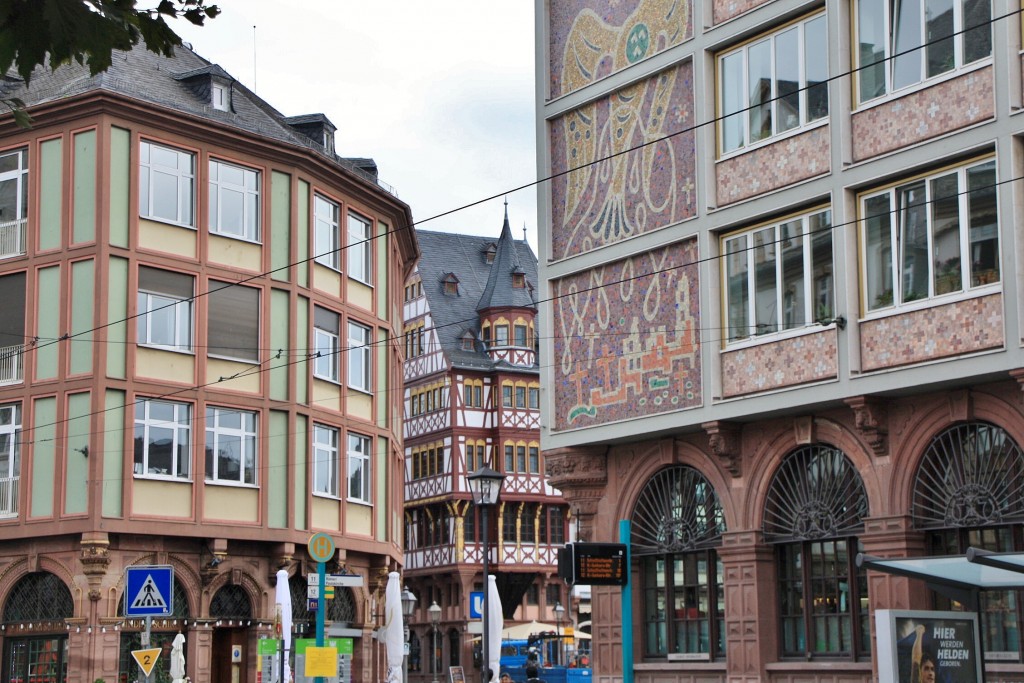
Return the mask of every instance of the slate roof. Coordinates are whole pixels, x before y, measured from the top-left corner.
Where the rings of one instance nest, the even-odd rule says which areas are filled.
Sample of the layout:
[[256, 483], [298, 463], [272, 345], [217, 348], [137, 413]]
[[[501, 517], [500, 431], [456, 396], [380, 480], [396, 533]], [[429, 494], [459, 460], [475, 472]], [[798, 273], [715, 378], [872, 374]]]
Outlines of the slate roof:
[[[487, 297], [491, 306], [515, 306], [536, 310], [537, 259], [528, 243], [511, 237], [506, 209], [506, 215], [500, 238], [437, 232], [418, 229], [416, 233], [421, 252], [418, 268], [423, 290], [442, 349], [453, 367], [482, 371], [504, 368], [537, 372], [539, 367], [527, 368], [492, 361], [481, 345], [478, 305]], [[512, 294], [510, 266], [514, 262], [525, 272], [527, 287]], [[445, 295], [442, 282], [449, 273], [454, 274], [458, 280], [459, 295]], [[462, 338], [469, 330], [476, 341], [475, 351], [462, 350]], [[496, 259], [489, 265], [486, 260], [486, 251], [489, 245], [497, 245]]]
[[[165, 57], [141, 47], [128, 52], [114, 51], [111, 65], [108, 70], [95, 76], [89, 76], [88, 67], [73, 62], [53, 70], [37, 67], [27, 88], [22, 80], [8, 74], [3, 80], [0, 95], [22, 99], [30, 113], [33, 106], [48, 103], [98, 90], [108, 91], [122, 96], [189, 114], [281, 142], [314, 151], [376, 184], [375, 165], [366, 159], [351, 160], [340, 157], [289, 125], [289, 119], [228, 74], [225, 70], [200, 56], [187, 45], [176, 47], [174, 57]], [[231, 80], [231, 111], [216, 110], [190, 83], [194, 78], [206, 74]], [[317, 114], [291, 117], [295, 120], [324, 116]]]

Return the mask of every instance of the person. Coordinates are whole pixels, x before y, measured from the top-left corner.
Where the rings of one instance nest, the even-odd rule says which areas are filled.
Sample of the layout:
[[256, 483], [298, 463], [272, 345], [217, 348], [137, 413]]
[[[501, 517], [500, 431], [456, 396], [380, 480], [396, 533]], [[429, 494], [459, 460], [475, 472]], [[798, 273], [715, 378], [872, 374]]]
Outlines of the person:
[[508, 671], [501, 674], [500, 683], [514, 683]]
[[934, 658], [929, 652], [923, 652], [920, 667], [920, 683], [936, 683], [936, 663]]

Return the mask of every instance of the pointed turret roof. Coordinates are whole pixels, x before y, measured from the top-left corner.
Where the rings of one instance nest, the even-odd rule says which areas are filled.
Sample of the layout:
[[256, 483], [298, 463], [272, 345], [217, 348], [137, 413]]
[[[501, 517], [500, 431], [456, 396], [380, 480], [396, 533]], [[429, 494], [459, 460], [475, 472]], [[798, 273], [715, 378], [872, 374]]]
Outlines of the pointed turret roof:
[[518, 245], [511, 232], [506, 201], [503, 227], [496, 248], [496, 252], [485, 289], [477, 305], [478, 312], [497, 307], [512, 307], [536, 309], [536, 304], [533, 293], [532, 283], [526, 280], [526, 286], [513, 287], [513, 275], [517, 274], [526, 277], [526, 273], [518, 249]]

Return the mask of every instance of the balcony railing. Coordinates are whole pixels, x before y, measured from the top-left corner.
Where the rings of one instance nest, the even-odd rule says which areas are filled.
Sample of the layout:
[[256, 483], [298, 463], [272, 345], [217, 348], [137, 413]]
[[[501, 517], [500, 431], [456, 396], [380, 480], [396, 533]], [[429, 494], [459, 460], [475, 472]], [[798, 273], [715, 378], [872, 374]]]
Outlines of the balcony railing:
[[23, 375], [23, 367], [24, 345], [13, 346], [0, 347], [0, 385], [15, 383], [22, 381]]
[[18, 512], [18, 501], [19, 483], [20, 477], [10, 477], [6, 478], [0, 478], [0, 518], [17, 516]]
[[21, 255], [25, 253], [25, 230], [28, 219], [20, 219], [14, 221], [4, 222], [0, 222], [0, 258], [6, 258]]

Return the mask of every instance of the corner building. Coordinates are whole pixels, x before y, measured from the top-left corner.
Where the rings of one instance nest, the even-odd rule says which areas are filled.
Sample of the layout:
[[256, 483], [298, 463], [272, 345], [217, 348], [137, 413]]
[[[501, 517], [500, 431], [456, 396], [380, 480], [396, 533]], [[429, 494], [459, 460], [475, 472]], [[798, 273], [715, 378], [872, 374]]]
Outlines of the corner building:
[[[631, 521], [634, 673], [638, 682], [877, 681], [873, 617], [875, 610], [949, 608], [950, 603], [917, 582], [857, 569], [857, 552], [886, 557], [959, 554], [972, 545], [999, 551], [1024, 549], [1021, 262], [1021, 28], [1018, 3], [969, 0], [934, 2], [710, 0], [703, 2], [555, 0], [537, 3], [539, 175], [553, 178], [540, 189], [540, 275], [545, 298], [540, 325], [554, 332], [541, 346], [541, 436], [550, 484], [562, 492], [580, 526], [581, 541], [618, 541], [619, 520]], [[1019, 595], [989, 593], [981, 625], [989, 680], [1024, 681]], [[608, 683], [622, 675], [623, 633], [618, 589], [592, 589], [594, 677]]]
[[[484, 590], [482, 562], [488, 549], [489, 572], [496, 576], [506, 629], [525, 623], [521, 639], [528, 637], [534, 620], [563, 632], [573, 624], [560, 618], [556, 605], [571, 611], [568, 590], [557, 574], [557, 550], [566, 542], [569, 525], [565, 501], [545, 480], [539, 440], [540, 398], [537, 311], [537, 261], [527, 242], [512, 237], [507, 211], [499, 238], [417, 230], [422, 256], [406, 284], [405, 315], [406, 473], [405, 538], [405, 583], [419, 598], [411, 622], [409, 669], [412, 680], [434, 680], [447, 674], [448, 666], [463, 666], [469, 681], [481, 677], [480, 617], [471, 617], [470, 595]], [[485, 465], [506, 475], [499, 501], [488, 513], [487, 550], [484, 546], [484, 517], [474, 504], [466, 477]], [[436, 603], [437, 624], [431, 621], [430, 607]]]
[[215, 65], [182, 46], [171, 59], [141, 49], [115, 55], [111, 69], [93, 78], [77, 64], [35, 74], [30, 86], [8, 77], [4, 95], [23, 99], [35, 123], [27, 131], [0, 117], [0, 559], [0, 681], [134, 681], [143, 619], [125, 619], [125, 569], [137, 565], [170, 565], [174, 569], [173, 616], [154, 620], [153, 645], [164, 649], [156, 680], [164, 680], [172, 637], [184, 633], [187, 674], [196, 683], [256, 680], [256, 640], [273, 632], [277, 570], [287, 569], [297, 637], [314, 633], [315, 616], [306, 609], [307, 540], [318, 530], [332, 535], [339, 549], [327, 569], [363, 575], [365, 588], [343, 589], [327, 607], [327, 619], [354, 640], [354, 681], [382, 678], [371, 640], [371, 595], [401, 560], [401, 348], [389, 342], [401, 332], [401, 288], [418, 255], [409, 209], [378, 180], [372, 159], [343, 159], [334, 152], [334, 125], [322, 115], [286, 118]]

